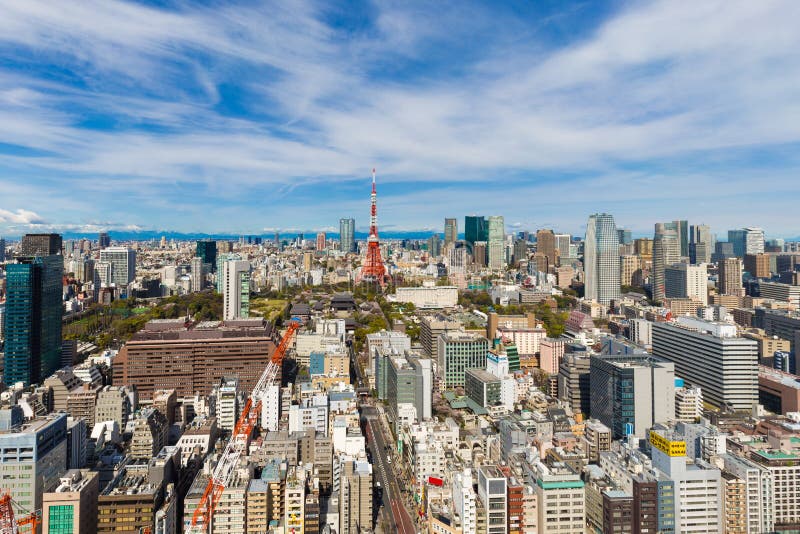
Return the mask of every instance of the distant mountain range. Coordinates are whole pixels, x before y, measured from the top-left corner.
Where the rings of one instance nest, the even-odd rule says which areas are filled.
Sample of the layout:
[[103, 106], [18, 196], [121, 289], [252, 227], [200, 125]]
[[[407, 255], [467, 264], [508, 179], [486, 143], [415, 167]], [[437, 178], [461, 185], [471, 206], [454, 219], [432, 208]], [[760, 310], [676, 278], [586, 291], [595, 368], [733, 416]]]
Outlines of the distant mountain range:
[[[159, 241], [163, 235], [167, 240], [186, 241], [203, 239], [226, 240], [238, 241], [240, 237], [260, 237], [265, 241], [274, 239], [274, 233], [250, 234], [225, 234], [187, 233], [168, 231], [112, 231], [108, 232], [111, 239], [117, 241]], [[436, 232], [420, 230], [415, 231], [391, 232], [393, 231], [380, 232], [381, 239], [393, 240], [400, 239], [427, 239]], [[62, 235], [63, 239], [79, 240], [83, 238], [97, 240], [97, 234], [63, 232]], [[279, 233], [281, 241], [294, 239], [298, 236], [298, 232]], [[368, 236], [368, 232], [355, 232], [355, 239], [364, 241]], [[305, 232], [303, 238], [313, 240], [316, 236], [316, 232]], [[326, 238], [338, 238], [340, 234], [326, 232]], [[444, 232], [438, 232], [441, 237]]]

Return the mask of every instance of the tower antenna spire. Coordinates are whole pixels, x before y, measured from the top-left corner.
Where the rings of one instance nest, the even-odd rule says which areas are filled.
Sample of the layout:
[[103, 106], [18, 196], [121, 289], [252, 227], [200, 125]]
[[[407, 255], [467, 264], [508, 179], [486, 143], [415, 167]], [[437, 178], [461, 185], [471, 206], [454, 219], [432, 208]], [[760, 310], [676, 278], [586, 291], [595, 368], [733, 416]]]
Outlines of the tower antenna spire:
[[358, 281], [367, 281], [378, 282], [383, 287], [386, 283], [386, 268], [382, 261], [378, 234], [377, 221], [377, 204], [376, 181], [376, 172], [374, 167], [372, 170], [372, 190], [370, 198], [371, 202], [370, 221], [370, 228], [368, 240], [367, 254], [363, 265], [359, 274]]

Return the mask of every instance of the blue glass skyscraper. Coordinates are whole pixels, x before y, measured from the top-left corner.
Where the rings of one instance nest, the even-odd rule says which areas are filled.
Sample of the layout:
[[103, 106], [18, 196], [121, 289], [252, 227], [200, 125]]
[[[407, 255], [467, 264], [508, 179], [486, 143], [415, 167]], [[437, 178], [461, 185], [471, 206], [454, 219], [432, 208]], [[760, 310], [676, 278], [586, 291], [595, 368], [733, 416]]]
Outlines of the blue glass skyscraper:
[[4, 332], [5, 336], [4, 383], [10, 386], [20, 381], [26, 385], [39, 383], [59, 368], [62, 338], [62, 282], [63, 260], [60, 254], [17, 258], [17, 263], [7, 265], [7, 294]]

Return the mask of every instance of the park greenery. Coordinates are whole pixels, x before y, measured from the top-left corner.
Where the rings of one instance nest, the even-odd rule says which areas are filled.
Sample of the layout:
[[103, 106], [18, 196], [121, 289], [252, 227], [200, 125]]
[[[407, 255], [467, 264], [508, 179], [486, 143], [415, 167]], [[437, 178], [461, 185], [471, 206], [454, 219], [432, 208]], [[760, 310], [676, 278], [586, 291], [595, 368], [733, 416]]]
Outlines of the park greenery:
[[117, 347], [129, 339], [149, 321], [155, 319], [175, 319], [189, 316], [196, 321], [213, 320], [220, 320], [222, 316], [223, 296], [212, 292], [202, 292], [185, 295], [168, 297], [156, 303], [132, 298], [118, 300], [107, 306], [97, 304], [90, 307], [78, 318], [72, 320], [66, 319], [63, 329], [64, 338], [94, 343], [100, 348]]

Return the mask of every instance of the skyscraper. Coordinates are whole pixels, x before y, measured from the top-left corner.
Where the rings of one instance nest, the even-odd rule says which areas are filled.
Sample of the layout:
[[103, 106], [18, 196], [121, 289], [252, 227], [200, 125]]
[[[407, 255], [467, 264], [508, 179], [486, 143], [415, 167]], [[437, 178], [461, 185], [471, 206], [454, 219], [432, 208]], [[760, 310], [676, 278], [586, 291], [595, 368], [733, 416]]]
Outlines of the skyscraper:
[[745, 230], [728, 230], [728, 242], [732, 244], [733, 250], [733, 254], [739, 258], [743, 258], [746, 253], [746, 234]]
[[571, 234], [555, 234], [554, 236], [556, 249], [557, 249], [559, 261], [559, 265], [568, 263], [566, 259], [570, 257]]
[[481, 268], [486, 267], [487, 263], [487, 245], [486, 241], [477, 241], [472, 244], [473, 250], [473, 262], [477, 268]]
[[745, 255], [749, 254], [754, 255], [764, 253], [765, 245], [765, 238], [763, 229], [754, 227], [749, 227], [744, 229], [745, 235]]
[[[40, 255], [18, 257], [17, 263], [9, 264], [6, 269], [6, 282], [7, 294], [4, 326], [5, 332], [4, 381], [9, 386], [19, 382], [29, 385], [37, 383], [57, 370], [60, 366], [62, 323], [62, 282], [63, 260], [61, 254], [38, 254]], [[44, 251], [60, 249], [60, 235], [56, 247], [39, 249]]]
[[536, 252], [546, 257], [548, 270], [556, 265], [559, 251], [556, 247], [556, 241], [554, 231], [547, 229], [549, 230], [539, 230], [536, 235], [537, 243], [537, 247]]
[[200, 257], [202, 259], [202, 263], [211, 265], [212, 272], [216, 272], [217, 256], [217, 250], [216, 241], [210, 240], [201, 240], [196, 242], [196, 257]]
[[339, 232], [340, 248], [341, 251], [347, 253], [356, 251], [355, 238], [354, 239], [355, 221], [353, 218], [342, 218], [340, 221], [340, 228]]
[[677, 231], [668, 227], [674, 225], [667, 223], [656, 223], [653, 244], [653, 260], [652, 281], [651, 285], [652, 289], [652, 298], [656, 301], [662, 301], [665, 297], [665, 270], [667, 266], [678, 262], [680, 255], [680, 248]]
[[245, 260], [226, 261], [223, 265], [224, 311], [223, 316], [224, 320], [232, 320], [249, 317], [250, 273], [250, 263]]
[[110, 246], [110, 237], [108, 233], [106, 232], [100, 232], [98, 235], [98, 245], [101, 250]]
[[742, 282], [743, 269], [742, 260], [736, 257], [721, 259], [718, 264], [718, 290], [720, 294], [727, 295], [731, 295], [744, 296], [744, 290]]
[[684, 220], [678, 220], [673, 222], [679, 241], [679, 252], [681, 257], [689, 257], [689, 230], [688, 221]]
[[715, 240], [711, 233], [710, 227], [706, 225], [692, 225], [690, 231], [690, 242], [689, 255], [692, 263], [698, 264], [701, 263], [709, 263], [715, 247]]
[[457, 219], [455, 218], [445, 218], [444, 237], [444, 244], [448, 245], [452, 244], [456, 242], [458, 238]]
[[321, 251], [325, 250], [326, 246], [326, 234], [323, 232], [318, 232], [316, 238], [316, 249], [317, 251]]
[[442, 242], [439, 234], [434, 234], [428, 239], [427, 244], [429, 256], [432, 258], [440, 257], [442, 253]]
[[620, 276], [619, 241], [616, 226], [612, 215], [603, 213], [591, 215], [588, 220], [584, 246], [584, 256], [585, 292], [584, 297], [588, 300], [594, 300], [604, 305], [609, 305], [612, 300], [618, 301], [620, 296]]
[[488, 264], [490, 269], [495, 270], [501, 270], [504, 266], [504, 241], [505, 233], [504, 218], [501, 216], [490, 216], [488, 219], [488, 254], [489, 260]]
[[5, 260], [6, 243], [4, 239], [0, 236], [0, 263], [3, 263]]
[[100, 262], [111, 264], [111, 283], [115, 284], [118, 288], [125, 288], [135, 279], [136, 259], [136, 252], [132, 249], [125, 247], [116, 247], [108, 247], [100, 252]]
[[37, 256], [60, 255], [62, 247], [62, 237], [58, 234], [27, 234], [23, 236], [20, 247], [20, 256], [29, 257]]
[[708, 304], [708, 277], [706, 264], [702, 263], [698, 265], [691, 265], [684, 263], [680, 263], [672, 265], [666, 265], [664, 273], [664, 287], [665, 297], [670, 298], [689, 298], [700, 302], [704, 306]]
[[465, 216], [465, 225], [464, 229], [465, 235], [465, 239], [471, 251], [475, 241], [488, 241], [487, 222], [485, 218], [481, 216]]
[[195, 292], [203, 290], [204, 280], [203, 263], [201, 257], [195, 257], [190, 261], [191, 271], [191, 289]]

